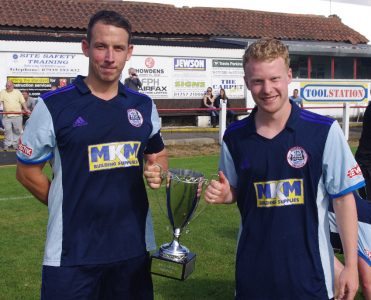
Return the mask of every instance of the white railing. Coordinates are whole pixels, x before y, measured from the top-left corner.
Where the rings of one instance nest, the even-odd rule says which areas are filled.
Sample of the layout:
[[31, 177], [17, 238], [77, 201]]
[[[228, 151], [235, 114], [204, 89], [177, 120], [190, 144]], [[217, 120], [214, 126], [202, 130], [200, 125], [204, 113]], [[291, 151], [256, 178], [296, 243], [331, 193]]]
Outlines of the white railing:
[[[368, 106], [357, 106], [355, 105], [351, 106], [350, 103], [344, 102], [342, 108], [343, 112], [341, 124], [344, 135], [347, 141], [349, 139], [350, 117], [350, 112], [351, 108], [362, 109], [364, 109]], [[221, 144], [224, 133], [226, 129], [226, 113], [227, 109], [225, 103], [221, 103], [221, 105], [219, 115], [219, 143]], [[313, 110], [318, 109], [322, 109], [326, 108], [329, 109], [338, 109], [342, 107], [335, 107], [331, 106], [329, 107], [305, 107], [305, 109], [309, 109]], [[360, 119], [358, 115], [357, 120]]]

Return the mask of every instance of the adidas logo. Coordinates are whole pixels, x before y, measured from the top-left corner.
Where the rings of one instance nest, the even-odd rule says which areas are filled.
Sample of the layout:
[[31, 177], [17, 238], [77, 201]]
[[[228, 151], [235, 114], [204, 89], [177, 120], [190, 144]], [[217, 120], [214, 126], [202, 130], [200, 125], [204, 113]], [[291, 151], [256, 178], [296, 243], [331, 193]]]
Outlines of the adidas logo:
[[73, 127], [79, 127], [83, 126], [88, 125], [87, 121], [85, 121], [82, 117], [78, 117], [73, 124]]

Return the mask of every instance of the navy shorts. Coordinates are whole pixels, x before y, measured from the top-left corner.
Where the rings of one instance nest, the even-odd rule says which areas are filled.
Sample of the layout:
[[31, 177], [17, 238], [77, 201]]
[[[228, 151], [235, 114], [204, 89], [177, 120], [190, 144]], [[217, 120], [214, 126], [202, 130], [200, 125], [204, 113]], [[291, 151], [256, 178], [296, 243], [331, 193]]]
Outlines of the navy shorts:
[[66, 267], [43, 266], [42, 275], [41, 300], [106, 300], [139, 299], [153, 299], [153, 288], [150, 270], [149, 254], [124, 261], [107, 264]]

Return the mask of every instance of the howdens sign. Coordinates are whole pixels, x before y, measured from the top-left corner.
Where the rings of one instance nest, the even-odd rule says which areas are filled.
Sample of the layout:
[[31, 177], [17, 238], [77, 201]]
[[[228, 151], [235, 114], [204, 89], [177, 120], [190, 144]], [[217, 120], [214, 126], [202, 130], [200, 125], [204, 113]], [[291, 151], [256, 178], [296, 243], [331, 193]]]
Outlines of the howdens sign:
[[319, 103], [350, 102], [360, 103], [361, 102], [368, 102], [368, 83], [333, 83], [329, 82], [317, 83], [313, 83], [301, 82], [301, 92], [300, 94], [304, 101], [309, 102]]

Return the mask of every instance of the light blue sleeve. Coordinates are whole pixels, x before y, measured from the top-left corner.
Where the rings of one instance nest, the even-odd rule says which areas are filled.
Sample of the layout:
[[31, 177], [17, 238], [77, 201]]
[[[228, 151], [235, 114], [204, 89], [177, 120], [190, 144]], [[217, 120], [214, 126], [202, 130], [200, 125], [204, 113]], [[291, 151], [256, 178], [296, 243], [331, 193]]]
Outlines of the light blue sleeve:
[[151, 121], [153, 125], [153, 129], [151, 134], [150, 137], [150, 138], [156, 134], [158, 133], [161, 128], [161, 123], [160, 118], [155, 104], [152, 99], [152, 108]]
[[219, 170], [223, 171], [223, 172], [227, 178], [231, 186], [235, 188], [237, 187], [237, 174], [235, 168], [234, 162], [232, 158], [229, 150], [227, 146], [223, 140], [220, 157], [219, 166]]
[[55, 145], [56, 145], [54, 129], [52, 118], [49, 111], [44, 102], [40, 97], [25, 127], [20, 139], [17, 152], [17, 159], [26, 164], [36, 164], [44, 162], [52, 158]]
[[328, 193], [334, 198], [337, 198], [361, 187], [365, 184], [361, 171], [352, 153], [340, 127], [336, 120], [331, 126], [328, 135], [325, 146], [323, 158], [323, 164], [324, 184]]

